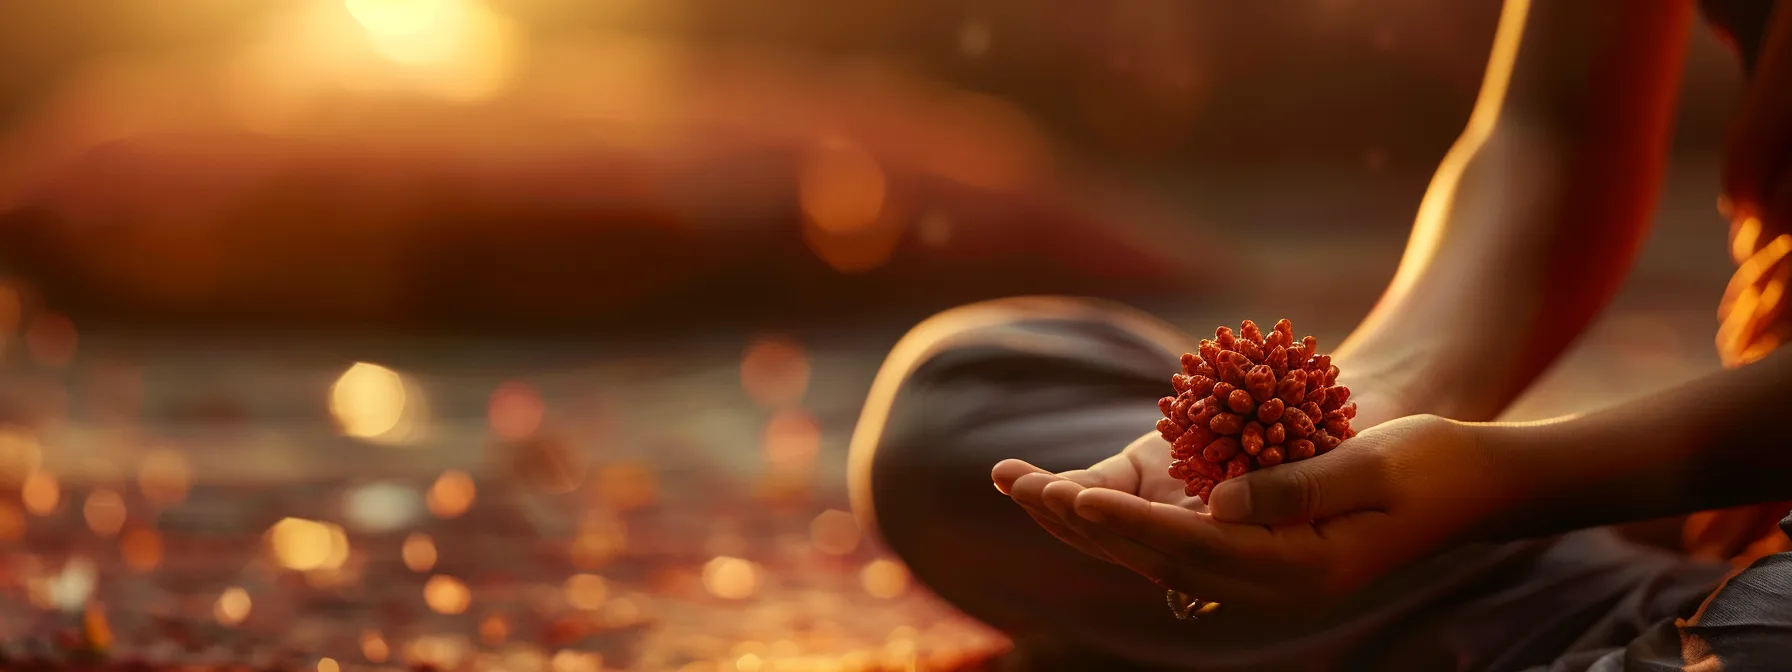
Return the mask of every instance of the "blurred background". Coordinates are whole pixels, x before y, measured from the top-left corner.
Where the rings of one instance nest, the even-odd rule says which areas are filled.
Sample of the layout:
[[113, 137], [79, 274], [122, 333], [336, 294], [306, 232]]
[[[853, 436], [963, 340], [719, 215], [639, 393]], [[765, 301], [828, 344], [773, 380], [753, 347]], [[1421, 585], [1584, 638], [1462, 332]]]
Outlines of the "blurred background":
[[[1498, 1], [1278, 0], [1267, 2], [940, 0], [263, 0], [11, 0], [0, 5], [0, 585], [0, 657], [37, 660], [84, 656], [310, 669], [386, 666], [521, 670], [962, 669], [1000, 651], [1004, 641], [929, 597], [844, 514], [844, 443], [882, 354], [919, 318], [960, 303], [1017, 294], [1076, 294], [1125, 300], [1190, 330], [1286, 316], [1335, 344], [1390, 279], [1429, 175], [1467, 119], [1499, 12]], [[1689, 58], [1672, 164], [1653, 236], [1629, 287], [1571, 357], [1520, 403], [1514, 418], [1581, 410], [1716, 369], [1714, 305], [1731, 270], [1715, 200], [1715, 154], [1741, 85], [1735, 59], [1701, 26]]]

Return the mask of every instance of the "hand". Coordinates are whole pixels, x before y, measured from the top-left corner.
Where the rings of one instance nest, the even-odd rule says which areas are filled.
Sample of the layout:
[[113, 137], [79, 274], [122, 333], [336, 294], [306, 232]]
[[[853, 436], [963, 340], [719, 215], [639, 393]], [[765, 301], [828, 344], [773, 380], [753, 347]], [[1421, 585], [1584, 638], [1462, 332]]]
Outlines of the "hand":
[[1025, 474], [1013, 483], [1017, 501], [1036, 489], [1040, 503], [1032, 507], [1055, 515], [1049, 523], [1077, 537], [1078, 542], [1164, 586], [1223, 603], [1226, 609], [1272, 614], [1319, 614], [1387, 573], [1440, 550], [1472, 533], [1477, 522], [1493, 511], [1503, 494], [1495, 471], [1470, 426], [1431, 416], [1412, 416], [1369, 429], [1326, 455], [1255, 472], [1223, 483], [1213, 492], [1211, 513], [1179, 503], [1158, 501], [1119, 489], [1085, 485], [1075, 478]]
[[[1047, 501], [1043, 496], [1044, 488], [1054, 481], [1064, 480], [1084, 488], [1103, 488], [1198, 512], [1206, 512], [1206, 506], [1199, 499], [1184, 495], [1184, 482], [1168, 475], [1170, 447], [1154, 430], [1132, 442], [1117, 454], [1088, 468], [1053, 474], [1021, 460], [1012, 459], [996, 464], [991, 476], [998, 490], [1009, 495], [1042, 527], [1062, 541], [1097, 558], [1113, 562], [1113, 558], [1065, 524], [1064, 517], [1071, 514], [1069, 500], [1062, 497]], [[1352, 396], [1359, 409], [1353, 424], [1361, 428], [1368, 428], [1402, 414], [1397, 410], [1406, 407], [1391, 396], [1374, 392], [1381, 387], [1361, 378], [1345, 381], [1356, 393]]]

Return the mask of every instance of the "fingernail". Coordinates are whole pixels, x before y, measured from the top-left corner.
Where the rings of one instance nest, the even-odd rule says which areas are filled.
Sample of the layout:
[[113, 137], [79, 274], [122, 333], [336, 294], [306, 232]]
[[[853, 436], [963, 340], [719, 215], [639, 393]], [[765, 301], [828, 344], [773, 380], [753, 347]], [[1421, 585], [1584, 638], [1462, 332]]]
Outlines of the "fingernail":
[[1208, 502], [1209, 510], [1216, 518], [1233, 521], [1248, 519], [1251, 513], [1251, 501], [1249, 483], [1243, 479], [1236, 479], [1220, 483], [1214, 487]]
[[1009, 495], [1008, 490], [1003, 488], [1002, 484], [998, 482], [993, 482], [992, 485], [1001, 493], [1005, 495]]

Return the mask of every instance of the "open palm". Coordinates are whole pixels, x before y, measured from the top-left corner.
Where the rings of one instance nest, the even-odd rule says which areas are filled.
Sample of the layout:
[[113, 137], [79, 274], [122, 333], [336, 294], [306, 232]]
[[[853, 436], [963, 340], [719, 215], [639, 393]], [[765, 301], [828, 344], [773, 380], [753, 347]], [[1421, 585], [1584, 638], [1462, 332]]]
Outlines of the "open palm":
[[[1070, 502], [1062, 498], [1044, 497], [1046, 487], [1057, 481], [1070, 481], [1084, 488], [1100, 488], [1118, 491], [1149, 501], [1183, 507], [1198, 512], [1206, 512], [1208, 507], [1198, 498], [1185, 495], [1185, 482], [1169, 475], [1170, 445], [1153, 429], [1132, 442], [1117, 453], [1087, 468], [1054, 474], [1021, 460], [1009, 459], [996, 464], [991, 474], [996, 487], [1025, 509], [1037, 523], [1062, 541], [1098, 558], [1113, 561], [1105, 551], [1062, 523]], [[1353, 395], [1360, 411], [1353, 424], [1360, 430], [1405, 414], [1373, 392]]]

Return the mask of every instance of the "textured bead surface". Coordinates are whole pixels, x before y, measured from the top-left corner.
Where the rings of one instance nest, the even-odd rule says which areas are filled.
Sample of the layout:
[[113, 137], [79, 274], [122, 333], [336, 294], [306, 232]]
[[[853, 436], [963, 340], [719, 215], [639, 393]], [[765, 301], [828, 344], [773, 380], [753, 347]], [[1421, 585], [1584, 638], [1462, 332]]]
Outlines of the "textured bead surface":
[[1317, 340], [1311, 336], [1296, 338], [1290, 320], [1282, 319], [1268, 333], [1248, 319], [1235, 331], [1229, 327], [1216, 328], [1214, 339], [1201, 340], [1197, 352], [1184, 354], [1170, 381], [1174, 395], [1160, 399], [1157, 406], [1165, 417], [1157, 423], [1158, 432], [1172, 444], [1169, 474], [1185, 483], [1185, 494], [1206, 500], [1217, 483], [1258, 469], [1310, 458], [1329, 451], [1356, 433], [1349, 425], [1357, 413], [1348, 388], [1335, 384], [1339, 371], [1329, 355], [1319, 354]]

